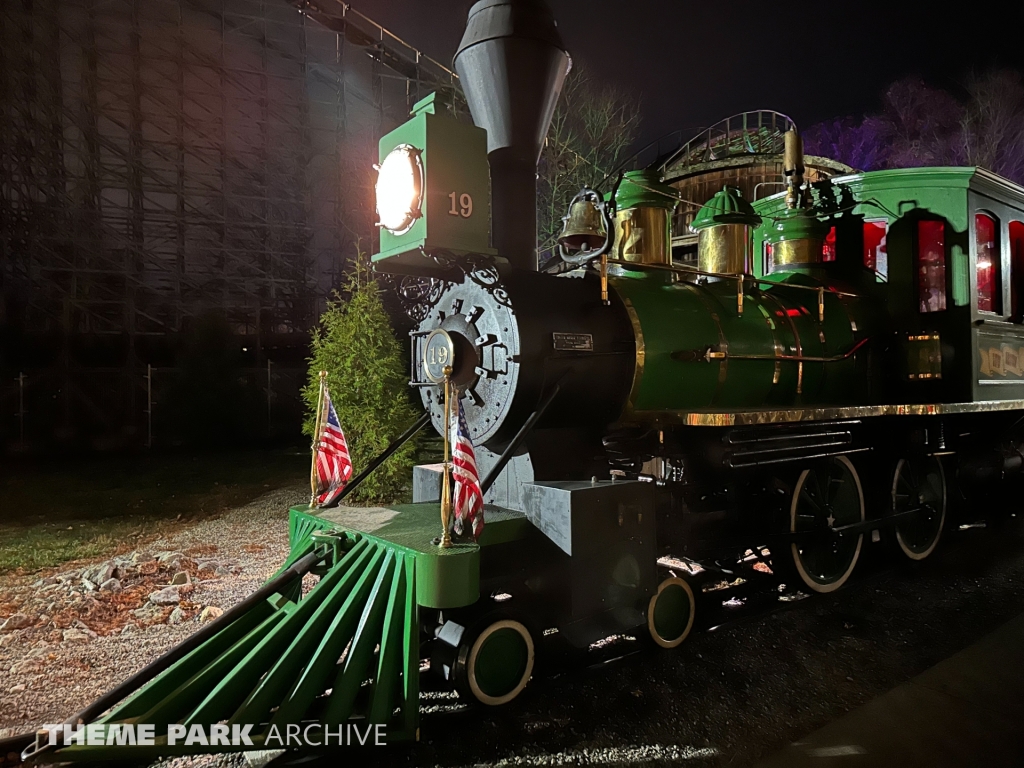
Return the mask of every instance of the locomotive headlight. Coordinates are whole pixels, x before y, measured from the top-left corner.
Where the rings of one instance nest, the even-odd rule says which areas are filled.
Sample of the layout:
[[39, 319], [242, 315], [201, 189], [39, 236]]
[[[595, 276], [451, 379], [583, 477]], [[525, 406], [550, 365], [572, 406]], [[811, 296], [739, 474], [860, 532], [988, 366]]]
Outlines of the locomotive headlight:
[[403, 144], [394, 148], [385, 158], [378, 169], [378, 177], [375, 188], [376, 196], [376, 206], [379, 219], [379, 225], [396, 235], [405, 234], [421, 214], [422, 204], [423, 168], [419, 150], [408, 144]]

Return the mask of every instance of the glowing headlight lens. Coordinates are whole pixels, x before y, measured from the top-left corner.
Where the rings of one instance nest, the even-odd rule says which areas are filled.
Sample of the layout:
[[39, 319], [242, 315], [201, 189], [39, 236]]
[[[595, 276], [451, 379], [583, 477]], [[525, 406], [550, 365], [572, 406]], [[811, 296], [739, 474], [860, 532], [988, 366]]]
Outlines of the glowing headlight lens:
[[379, 168], [379, 173], [375, 188], [376, 194], [376, 205], [380, 225], [394, 234], [399, 235], [408, 231], [421, 212], [422, 198], [422, 168], [419, 150], [407, 144], [397, 146], [388, 154]]

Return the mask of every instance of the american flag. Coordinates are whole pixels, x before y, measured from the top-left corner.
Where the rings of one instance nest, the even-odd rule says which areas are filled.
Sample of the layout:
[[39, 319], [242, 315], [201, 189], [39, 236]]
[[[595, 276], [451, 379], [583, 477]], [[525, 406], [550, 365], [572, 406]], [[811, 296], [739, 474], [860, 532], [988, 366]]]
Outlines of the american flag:
[[325, 417], [316, 445], [316, 490], [313, 505], [323, 507], [333, 506], [353, 473], [353, 468], [344, 434], [325, 384], [323, 393], [324, 401], [323, 406]]
[[454, 484], [453, 493], [453, 508], [455, 519], [454, 525], [456, 534], [461, 535], [467, 523], [475, 540], [479, 539], [484, 526], [483, 499], [473, 445], [470, 439], [461, 400], [457, 389], [453, 388], [456, 407], [452, 409], [450, 428], [453, 467], [452, 474]]

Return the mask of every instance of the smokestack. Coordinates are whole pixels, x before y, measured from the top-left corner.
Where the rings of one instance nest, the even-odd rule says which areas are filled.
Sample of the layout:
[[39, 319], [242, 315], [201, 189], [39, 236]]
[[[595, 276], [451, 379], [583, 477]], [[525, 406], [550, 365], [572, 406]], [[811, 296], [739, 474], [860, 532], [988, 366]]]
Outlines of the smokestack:
[[537, 270], [537, 214], [536, 169], [545, 136], [570, 63], [552, 14], [544, 0], [479, 0], [470, 9], [466, 29], [454, 61], [475, 124], [487, 131], [491, 183], [493, 243], [499, 254], [519, 268]]

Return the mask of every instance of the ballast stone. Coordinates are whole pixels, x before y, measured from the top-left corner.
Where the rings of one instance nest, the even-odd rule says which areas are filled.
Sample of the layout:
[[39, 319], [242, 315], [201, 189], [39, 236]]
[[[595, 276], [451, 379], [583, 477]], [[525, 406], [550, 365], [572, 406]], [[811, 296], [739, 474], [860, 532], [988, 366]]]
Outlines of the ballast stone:
[[223, 615], [224, 611], [223, 609], [215, 606], [207, 606], [202, 611], [199, 618], [201, 622], [209, 621], [218, 618]]
[[15, 613], [6, 620], [0, 627], [0, 631], [10, 631], [27, 628], [33, 624], [35, 620], [29, 615], [22, 613]]
[[174, 605], [180, 602], [180, 596], [178, 586], [169, 586], [151, 593], [148, 600], [153, 604], [159, 606], [165, 606]]

